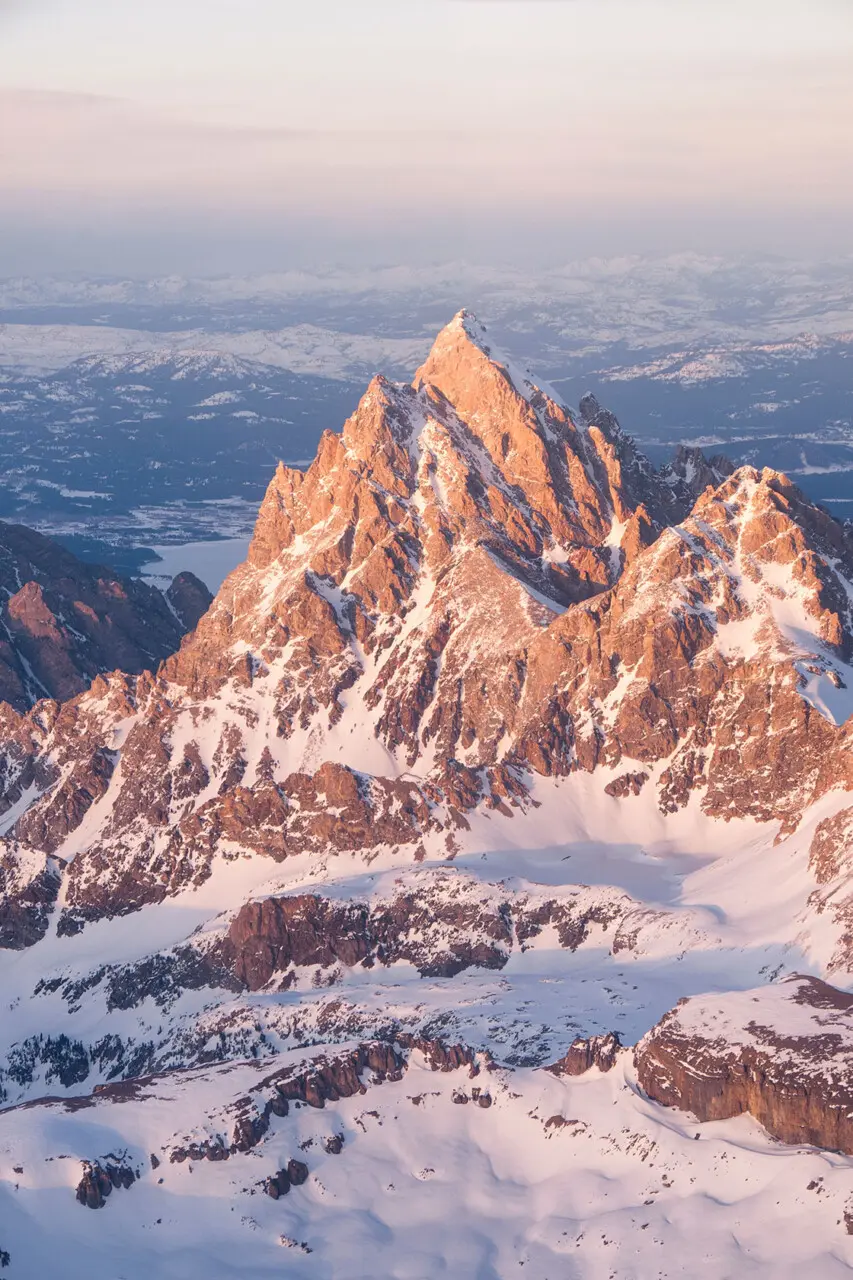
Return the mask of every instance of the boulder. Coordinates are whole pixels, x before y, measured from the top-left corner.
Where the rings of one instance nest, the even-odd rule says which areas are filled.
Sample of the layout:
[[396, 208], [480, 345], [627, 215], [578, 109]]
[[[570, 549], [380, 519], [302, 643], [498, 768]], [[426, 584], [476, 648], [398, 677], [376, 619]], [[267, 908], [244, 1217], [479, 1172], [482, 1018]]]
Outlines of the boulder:
[[79, 1203], [93, 1209], [103, 1207], [114, 1188], [129, 1188], [136, 1179], [135, 1172], [127, 1165], [110, 1161], [103, 1165], [98, 1161], [83, 1161], [83, 1175], [76, 1189], [76, 1198]]
[[265, 1185], [266, 1194], [275, 1200], [289, 1193], [292, 1181], [287, 1169], [282, 1169], [268, 1179]]
[[308, 1177], [309, 1173], [308, 1167], [305, 1163], [294, 1158], [291, 1158], [288, 1163], [286, 1172], [291, 1185], [295, 1186], [299, 1186], [305, 1183]]

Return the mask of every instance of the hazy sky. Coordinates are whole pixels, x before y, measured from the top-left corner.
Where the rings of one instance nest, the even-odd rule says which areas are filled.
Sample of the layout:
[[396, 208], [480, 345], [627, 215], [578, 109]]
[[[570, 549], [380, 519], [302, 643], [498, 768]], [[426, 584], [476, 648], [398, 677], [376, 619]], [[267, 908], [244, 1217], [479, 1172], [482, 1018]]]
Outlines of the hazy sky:
[[853, 189], [853, 0], [298, 0], [0, 0], [0, 271], [264, 269], [298, 261], [420, 259], [461, 256], [567, 259], [585, 253], [654, 248], [849, 250]]

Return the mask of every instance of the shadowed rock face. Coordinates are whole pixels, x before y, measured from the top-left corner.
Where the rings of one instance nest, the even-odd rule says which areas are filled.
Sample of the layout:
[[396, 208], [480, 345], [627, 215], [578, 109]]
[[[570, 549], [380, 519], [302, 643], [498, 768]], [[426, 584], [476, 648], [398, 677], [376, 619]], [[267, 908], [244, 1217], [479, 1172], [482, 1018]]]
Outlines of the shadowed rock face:
[[651, 1099], [690, 1112], [703, 1121], [720, 1120], [748, 1112], [774, 1136], [787, 1144], [805, 1143], [853, 1155], [853, 997], [816, 978], [794, 975], [779, 983], [752, 991], [683, 999], [639, 1043], [634, 1054], [639, 1083]]
[[97, 673], [119, 669], [133, 674], [152, 669], [177, 648], [184, 633], [195, 624], [212, 599], [203, 584], [189, 574], [178, 575], [169, 590], [172, 610], [160, 592], [142, 581], [118, 577], [109, 570], [84, 563], [51, 539], [19, 525], [0, 524], [0, 699], [23, 711], [44, 695], [64, 701], [85, 690]]
[[[309, 893], [245, 903], [233, 920], [222, 943], [203, 958], [201, 967], [210, 966], [211, 981], [220, 980], [222, 972], [232, 974], [239, 984], [255, 992], [275, 978], [288, 982], [291, 968], [391, 964], [404, 960], [414, 965], [422, 976], [451, 977], [470, 967], [501, 969], [518, 943], [529, 941], [551, 925], [561, 946], [575, 951], [596, 927], [604, 929], [630, 918], [634, 903], [625, 895], [579, 889], [555, 899], [543, 893], [536, 899], [519, 892], [490, 897], [474, 882], [440, 874], [415, 880], [391, 897], [368, 903], [352, 901], [340, 902]], [[603, 1043], [596, 1062], [608, 1053]]]
[[735, 471], [734, 464], [724, 455], [705, 456], [701, 449], [679, 444], [671, 462], [661, 468], [660, 475], [673, 491], [676, 500], [689, 509], [708, 487], [716, 488]]
[[84, 1162], [83, 1176], [76, 1189], [76, 1198], [79, 1203], [90, 1208], [101, 1208], [114, 1189], [122, 1188], [129, 1189], [137, 1179], [129, 1165], [109, 1161], [103, 1166], [98, 1162]]
[[30, 946], [43, 936], [61, 883], [62, 864], [51, 857], [13, 846], [0, 851], [0, 947], [18, 950]]
[[205, 584], [195, 575], [187, 570], [176, 575], [165, 594], [176, 615], [183, 634], [192, 631], [213, 602], [213, 596]]
[[[611, 888], [572, 886], [565, 889], [486, 887], [473, 876], [433, 867], [399, 877], [394, 890], [366, 900], [329, 898], [316, 893], [298, 893], [246, 902], [212, 939], [191, 940], [173, 949], [109, 971], [98, 970], [81, 986], [73, 982], [61, 984], [65, 998], [75, 1002], [84, 990], [105, 981], [104, 994], [109, 1009], [137, 1007], [149, 998], [165, 1008], [186, 989], [217, 988], [237, 992], [288, 989], [309, 973], [313, 981], [332, 986], [345, 969], [360, 966], [370, 969], [404, 962], [413, 966], [421, 976], [450, 978], [469, 968], [500, 970], [515, 952], [524, 950], [546, 930], [552, 930], [555, 944], [573, 952], [596, 934], [614, 955], [641, 948], [666, 916]], [[613, 1034], [589, 1041], [594, 1062], [601, 1067], [619, 1045]], [[670, 916], [669, 927], [692, 930], [689, 912], [680, 923]]]

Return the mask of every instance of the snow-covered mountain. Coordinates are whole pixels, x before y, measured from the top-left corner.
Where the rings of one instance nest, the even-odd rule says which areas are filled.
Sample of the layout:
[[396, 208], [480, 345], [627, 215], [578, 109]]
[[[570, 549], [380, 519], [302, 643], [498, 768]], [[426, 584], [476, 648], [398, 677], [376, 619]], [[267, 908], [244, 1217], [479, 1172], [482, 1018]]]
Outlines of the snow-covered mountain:
[[[686, 452], [657, 472], [592, 396], [575, 412], [498, 349], [465, 311], [440, 333], [411, 385], [374, 378], [340, 435], [326, 431], [308, 471], [279, 465], [260, 510], [251, 549], [180, 650], [153, 675], [108, 674], [69, 702], [0, 710], [2, 845], [0, 1064], [6, 1109], [0, 1116], [0, 1222], [13, 1276], [40, 1276], [61, 1246], [68, 1276], [278, 1275], [509, 1276], [522, 1265], [534, 1276], [843, 1275], [853, 1263], [845, 1222], [853, 1168], [845, 1155], [776, 1142], [742, 1112], [767, 1119], [774, 1095], [751, 1071], [750, 1004], [782, 1043], [805, 1099], [825, 1097], [804, 1065], [815, 1051], [846, 1064], [848, 998], [828, 985], [761, 994], [778, 977], [800, 972], [850, 982], [853, 540], [784, 476]], [[721, 991], [720, 1024], [732, 1031], [732, 1061], [693, 1043], [708, 1001], [675, 1024], [663, 1017], [681, 999]], [[696, 1120], [685, 1085], [695, 1053], [719, 1072], [726, 1104]], [[773, 1133], [829, 1146], [819, 1126], [792, 1132], [784, 1116]]]
[[274, 331], [215, 332], [189, 329], [152, 334], [148, 330], [89, 324], [5, 324], [0, 325], [0, 367], [28, 373], [53, 373], [78, 360], [97, 359], [103, 372], [121, 369], [142, 374], [158, 370], [166, 361], [178, 360], [177, 378], [182, 377], [181, 368], [192, 371], [206, 370], [214, 357], [224, 358], [238, 376], [245, 374], [244, 360], [306, 376], [322, 376], [345, 380], [369, 375], [375, 367], [385, 367], [390, 372], [401, 372], [421, 358], [428, 344], [425, 339], [396, 339], [340, 332], [303, 324]]
[[[843, 358], [851, 358], [849, 349], [853, 347], [853, 332], [822, 337], [812, 334], [799, 334], [783, 342], [730, 344], [698, 351], [683, 350], [673, 351], [645, 364], [616, 368], [607, 372], [611, 381], [636, 381], [642, 377], [688, 385], [704, 381], [745, 377], [753, 372], [782, 367], [793, 359], [800, 361], [816, 361], [819, 357], [836, 349]], [[773, 412], [774, 408], [768, 404], [766, 411]]]

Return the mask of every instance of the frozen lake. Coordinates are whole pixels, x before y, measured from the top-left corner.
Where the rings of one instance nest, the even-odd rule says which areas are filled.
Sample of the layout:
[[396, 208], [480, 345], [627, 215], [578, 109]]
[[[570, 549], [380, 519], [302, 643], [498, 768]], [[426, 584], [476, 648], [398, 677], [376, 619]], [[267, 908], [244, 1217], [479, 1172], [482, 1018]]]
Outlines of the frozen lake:
[[228, 574], [246, 558], [250, 540], [249, 536], [233, 538], [201, 541], [175, 545], [160, 545], [153, 548], [161, 558], [158, 562], [150, 562], [143, 567], [142, 578], [164, 590], [175, 576], [182, 571], [191, 571], [215, 594]]

